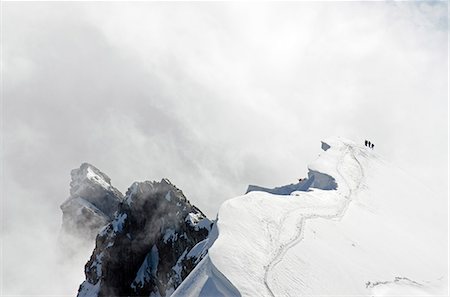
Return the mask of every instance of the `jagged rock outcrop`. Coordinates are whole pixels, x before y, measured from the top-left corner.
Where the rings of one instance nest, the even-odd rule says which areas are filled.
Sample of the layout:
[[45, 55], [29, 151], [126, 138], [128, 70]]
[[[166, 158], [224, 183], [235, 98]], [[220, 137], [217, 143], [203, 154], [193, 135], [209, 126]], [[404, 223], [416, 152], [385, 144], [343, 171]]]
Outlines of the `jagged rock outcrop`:
[[212, 224], [199, 209], [190, 204], [182, 192], [167, 180], [163, 178], [162, 182], [136, 182], [128, 189], [125, 199], [120, 205], [113, 221], [106, 226], [99, 234], [96, 239], [96, 246], [89, 261], [85, 267], [86, 280], [81, 284], [78, 297], [97, 296], [168, 296], [172, 293], [206, 253], [205, 244]]
[[112, 220], [118, 208], [119, 204], [123, 199], [123, 195], [115, 188], [111, 184], [110, 178], [91, 164], [83, 163], [79, 168], [71, 171], [70, 196], [60, 207], [63, 213], [63, 220], [61, 233], [62, 241], [67, 241], [70, 239], [76, 239], [82, 242], [92, 242], [100, 230]]

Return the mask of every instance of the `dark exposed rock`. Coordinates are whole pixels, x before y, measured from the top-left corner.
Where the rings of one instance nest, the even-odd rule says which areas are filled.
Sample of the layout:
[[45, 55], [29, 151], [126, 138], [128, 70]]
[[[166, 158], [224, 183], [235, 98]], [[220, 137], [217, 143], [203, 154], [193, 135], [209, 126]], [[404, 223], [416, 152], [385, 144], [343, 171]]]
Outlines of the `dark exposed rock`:
[[78, 297], [97, 296], [168, 296], [172, 293], [206, 253], [202, 246], [210, 231], [211, 223], [199, 209], [190, 204], [182, 192], [167, 180], [163, 178], [161, 182], [147, 182], [134, 183], [129, 189], [124, 200], [120, 205], [113, 221], [106, 226], [99, 234], [96, 239], [96, 246], [90, 259], [85, 268], [86, 279], [80, 287]]
[[321, 146], [322, 150], [327, 151], [330, 147], [331, 149], [331, 146], [325, 142], [323, 141], [321, 141]]

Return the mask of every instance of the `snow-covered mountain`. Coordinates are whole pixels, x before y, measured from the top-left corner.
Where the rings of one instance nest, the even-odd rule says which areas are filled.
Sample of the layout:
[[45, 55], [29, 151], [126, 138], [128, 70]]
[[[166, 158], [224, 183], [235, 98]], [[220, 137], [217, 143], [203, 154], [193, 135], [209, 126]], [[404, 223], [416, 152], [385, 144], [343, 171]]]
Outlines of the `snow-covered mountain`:
[[209, 252], [171, 296], [301, 296], [305, 295], [350, 296], [403, 296], [447, 294], [447, 210], [437, 207], [435, 194], [427, 187], [384, 160], [371, 149], [343, 139], [332, 139], [322, 143], [323, 151], [317, 160], [310, 164], [308, 178], [296, 184], [272, 189], [250, 186], [247, 194], [226, 201], [220, 208], [217, 221], [209, 238]]
[[78, 297], [123, 296], [170, 296], [178, 286], [207, 253], [209, 239], [207, 239], [212, 223], [202, 212], [188, 201], [182, 192], [167, 180], [163, 179], [159, 182], [136, 182], [129, 188], [123, 201], [119, 206], [113, 220], [101, 230], [96, 239], [96, 246], [89, 261], [85, 267], [86, 280], [81, 284]]
[[63, 213], [63, 220], [61, 232], [61, 241], [66, 247], [70, 247], [76, 241], [88, 243], [93, 242], [99, 230], [109, 223], [113, 218], [119, 204], [123, 199], [123, 195], [115, 188], [111, 185], [111, 181], [109, 177], [94, 166], [85, 162], [79, 168], [71, 171], [70, 196], [60, 207]]

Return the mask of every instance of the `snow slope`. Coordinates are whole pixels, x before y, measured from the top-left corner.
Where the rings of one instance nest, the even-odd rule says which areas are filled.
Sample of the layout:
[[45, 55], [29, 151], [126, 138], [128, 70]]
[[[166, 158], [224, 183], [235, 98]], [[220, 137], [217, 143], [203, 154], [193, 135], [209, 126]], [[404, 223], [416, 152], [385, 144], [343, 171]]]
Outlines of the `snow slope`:
[[381, 296], [446, 295], [448, 290], [447, 259], [447, 209], [440, 208], [432, 191], [394, 166], [385, 161], [370, 149], [342, 139], [332, 139], [321, 145], [325, 151], [309, 167], [309, 178], [314, 177], [314, 182], [308, 191], [296, 191], [288, 195], [276, 195], [265, 192], [253, 192], [228, 200], [219, 208], [216, 238], [207, 255], [179, 287], [172, 296], [297, 296], [306, 295]]

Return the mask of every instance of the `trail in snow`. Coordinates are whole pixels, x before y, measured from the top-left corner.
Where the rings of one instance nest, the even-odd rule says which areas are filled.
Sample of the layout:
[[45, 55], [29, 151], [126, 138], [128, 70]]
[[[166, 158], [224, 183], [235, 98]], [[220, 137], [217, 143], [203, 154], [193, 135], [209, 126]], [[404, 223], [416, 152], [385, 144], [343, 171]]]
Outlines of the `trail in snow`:
[[[296, 245], [303, 239], [304, 227], [306, 223], [306, 220], [319, 218], [328, 219], [341, 219], [347, 210], [355, 192], [359, 189], [365, 177], [364, 171], [361, 164], [357, 158], [356, 159], [354, 148], [347, 144], [345, 144], [347, 148], [336, 166], [336, 170], [347, 185], [348, 193], [345, 197], [345, 201], [342, 206], [335, 215], [323, 215], [311, 214], [301, 215], [301, 216], [296, 225], [297, 232], [293, 238], [287, 243], [279, 246], [275, 255], [269, 263], [269, 264], [265, 266], [264, 283], [265, 287], [272, 297], [276, 297], [269, 284], [269, 273], [282, 261], [284, 256], [290, 249]], [[358, 165], [360, 173], [360, 177], [355, 188], [353, 189], [350, 183], [341, 172], [339, 168], [343, 163], [344, 158], [349, 154], [355, 160]], [[284, 217], [280, 226], [282, 226], [288, 216], [297, 211], [301, 210], [301, 207], [290, 212]], [[304, 194], [312, 196], [306, 193]]]

